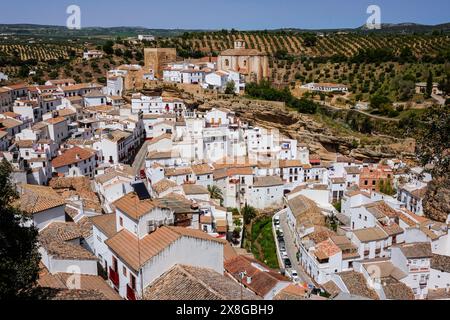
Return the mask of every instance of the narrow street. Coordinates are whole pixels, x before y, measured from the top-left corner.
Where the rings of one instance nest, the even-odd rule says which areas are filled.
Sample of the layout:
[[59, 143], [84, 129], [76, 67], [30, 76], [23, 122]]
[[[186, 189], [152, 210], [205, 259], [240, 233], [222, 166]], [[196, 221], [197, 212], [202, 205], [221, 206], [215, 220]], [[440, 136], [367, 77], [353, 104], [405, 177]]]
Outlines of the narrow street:
[[[297, 259], [297, 254], [298, 250], [295, 244], [293, 236], [289, 227], [288, 227], [286, 214], [287, 213], [283, 212], [279, 214], [280, 220], [280, 225], [282, 230], [284, 234], [285, 245], [286, 247], [286, 251], [291, 262], [292, 266], [297, 272], [301, 283], [305, 283], [309, 285], [316, 286], [312, 280], [306, 273], [302, 267], [299, 263]], [[276, 238], [277, 244], [277, 253], [281, 258], [281, 254], [279, 251], [278, 241]]]
[[136, 155], [132, 166], [134, 173], [136, 176], [140, 174], [140, 170], [144, 168], [146, 155], [147, 155], [148, 145], [148, 143], [150, 142], [146, 141], [144, 143], [137, 154]]

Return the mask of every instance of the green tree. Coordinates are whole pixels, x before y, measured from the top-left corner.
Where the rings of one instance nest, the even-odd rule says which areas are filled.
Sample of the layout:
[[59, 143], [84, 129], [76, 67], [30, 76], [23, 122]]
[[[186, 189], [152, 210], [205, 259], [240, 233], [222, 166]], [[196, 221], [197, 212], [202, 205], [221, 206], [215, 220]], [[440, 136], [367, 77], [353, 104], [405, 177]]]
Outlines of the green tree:
[[379, 185], [379, 189], [381, 193], [385, 193], [385, 189], [384, 180], [380, 180]]
[[12, 169], [9, 163], [4, 159], [0, 164], [0, 268], [0, 300], [7, 300], [28, 299], [34, 297], [36, 284], [38, 277], [40, 256], [38, 250], [38, 230], [33, 226], [25, 226], [29, 219], [22, 211], [13, 205], [17, 201], [18, 197], [10, 177]]
[[306, 34], [304, 38], [304, 45], [307, 47], [313, 47], [315, 46], [317, 42], [317, 38], [315, 34]]
[[389, 98], [383, 95], [377, 94], [370, 96], [370, 104], [371, 108], [376, 109], [381, 109], [385, 106], [391, 105], [391, 102]]
[[114, 42], [110, 40], [106, 42], [103, 46], [103, 51], [108, 55], [112, 55], [114, 52]]
[[21, 78], [25, 78], [29, 76], [30, 68], [26, 65], [22, 65], [19, 70], [18, 72], [18, 76]]
[[326, 217], [326, 222], [328, 227], [332, 230], [336, 232], [338, 228], [339, 224], [339, 221], [335, 213], [332, 213]]
[[373, 129], [372, 121], [368, 118], [370, 117], [364, 117], [364, 118], [361, 125], [360, 131], [361, 133], [370, 134], [372, 133]]
[[223, 194], [219, 187], [212, 185], [214, 186], [208, 186], [208, 191], [210, 195], [211, 199], [213, 199], [223, 201]]
[[226, 86], [225, 93], [226, 94], [234, 94], [236, 89], [235, 82], [233, 81], [229, 81]]
[[118, 48], [114, 50], [114, 54], [119, 57], [122, 57], [123, 55], [123, 53], [122, 49]]
[[448, 73], [445, 79], [439, 83], [439, 88], [444, 94], [446, 96], [450, 94], [450, 73]]
[[247, 225], [250, 224], [252, 220], [256, 217], [257, 212], [255, 208], [246, 204], [242, 209], [242, 214], [244, 218], [244, 222], [246, 226]]
[[338, 212], [341, 212], [342, 208], [342, 202], [340, 201], [336, 202], [333, 204], [333, 205]]

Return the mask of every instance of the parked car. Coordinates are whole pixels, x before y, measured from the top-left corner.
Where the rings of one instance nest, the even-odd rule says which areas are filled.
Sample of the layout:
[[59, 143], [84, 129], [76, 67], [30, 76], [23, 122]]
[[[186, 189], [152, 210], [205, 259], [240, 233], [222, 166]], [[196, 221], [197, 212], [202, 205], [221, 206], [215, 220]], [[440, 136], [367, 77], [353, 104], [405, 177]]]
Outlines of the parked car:
[[280, 218], [279, 217], [275, 217], [274, 220], [274, 224], [275, 226], [279, 226], [280, 224]]
[[284, 242], [280, 242], [279, 247], [280, 247], [280, 251], [286, 251], [286, 247]]
[[289, 258], [285, 258], [284, 260], [284, 264], [286, 268], [292, 268], [292, 266], [291, 262]]
[[286, 251], [281, 251], [282, 258], [284, 259], [288, 259], [289, 257]]
[[300, 281], [300, 279], [296, 270], [292, 270], [291, 272], [291, 276], [292, 280], [296, 283]]
[[277, 230], [277, 237], [278, 241], [284, 241], [284, 235], [283, 231], [279, 230]]

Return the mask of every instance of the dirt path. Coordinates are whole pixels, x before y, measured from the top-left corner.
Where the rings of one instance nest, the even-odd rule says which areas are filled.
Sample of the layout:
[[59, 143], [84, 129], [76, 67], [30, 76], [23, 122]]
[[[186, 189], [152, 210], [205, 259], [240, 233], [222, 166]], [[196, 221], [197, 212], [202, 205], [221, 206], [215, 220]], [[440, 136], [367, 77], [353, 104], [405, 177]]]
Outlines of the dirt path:
[[[358, 113], [363, 114], [369, 117], [380, 120], [391, 122], [399, 122], [400, 120], [401, 119], [392, 118], [381, 116], [375, 115], [365, 112], [361, 110], [355, 109], [351, 109], [354, 111]], [[343, 110], [341, 109], [336, 107], [323, 103], [320, 104], [324, 106], [335, 110]]]

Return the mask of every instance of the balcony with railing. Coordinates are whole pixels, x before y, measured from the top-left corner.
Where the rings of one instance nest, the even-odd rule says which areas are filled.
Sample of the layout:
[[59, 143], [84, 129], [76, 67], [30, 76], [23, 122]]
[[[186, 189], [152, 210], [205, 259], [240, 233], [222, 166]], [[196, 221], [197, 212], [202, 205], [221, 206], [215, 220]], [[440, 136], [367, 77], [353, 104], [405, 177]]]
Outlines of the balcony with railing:
[[119, 276], [118, 272], [117, 272], [110, 267], [109, 268], [109, 278], [114, 285], [115, 287], [119, 287], [120, 282], [119, 280]]

